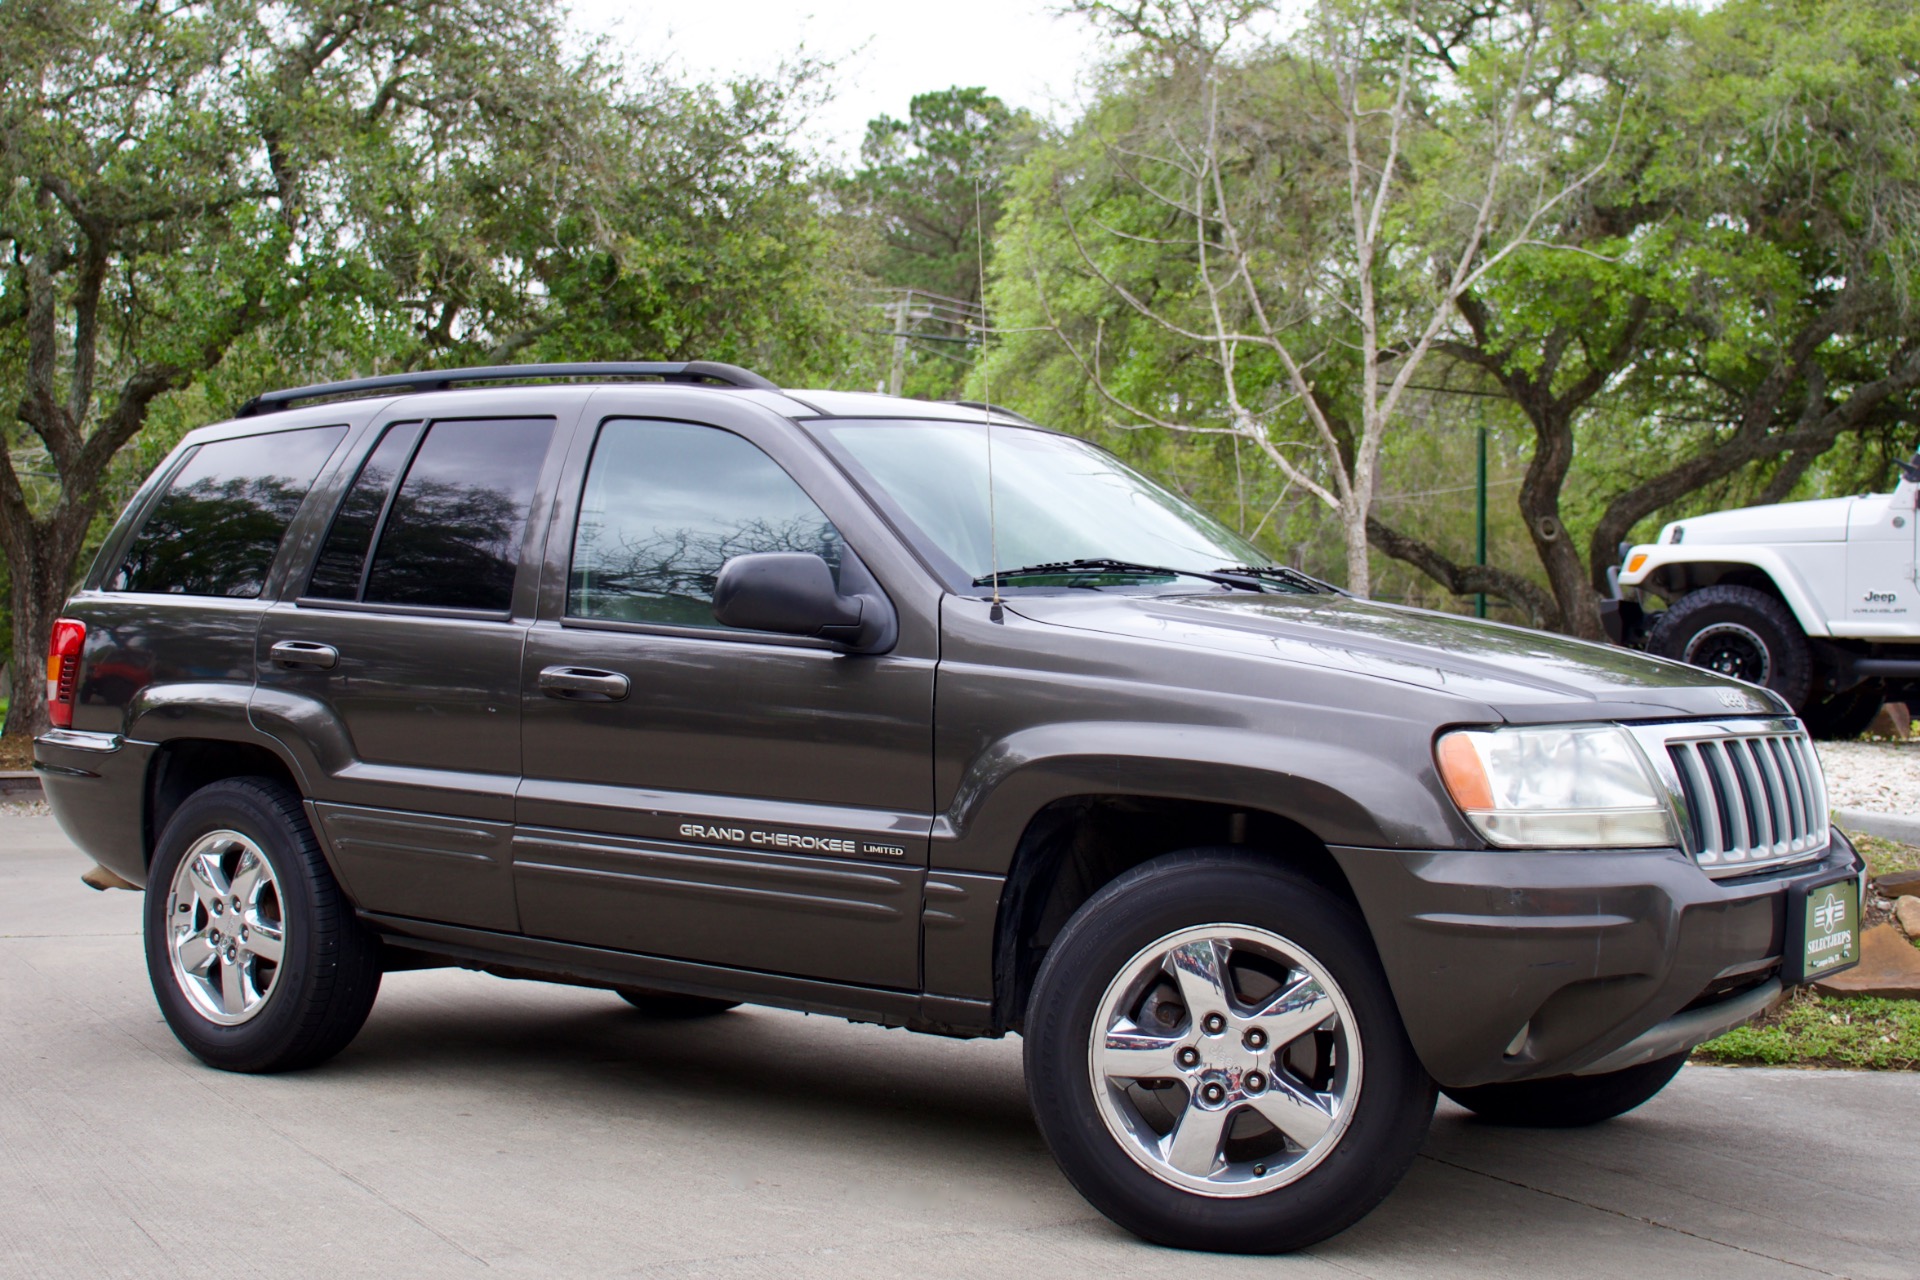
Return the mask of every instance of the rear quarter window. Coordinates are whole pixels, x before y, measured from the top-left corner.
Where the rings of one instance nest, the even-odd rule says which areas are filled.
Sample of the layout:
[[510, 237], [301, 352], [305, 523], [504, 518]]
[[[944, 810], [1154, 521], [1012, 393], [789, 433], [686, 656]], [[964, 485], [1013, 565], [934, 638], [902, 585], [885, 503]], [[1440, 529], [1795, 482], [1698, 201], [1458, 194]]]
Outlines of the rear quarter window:
[[259, 597], [288, 527], [324, 463], [347, 433], [344, 425], [284, 431], [196, 445], [158, 499], [106, 587], [116, 591], [244, 598]]

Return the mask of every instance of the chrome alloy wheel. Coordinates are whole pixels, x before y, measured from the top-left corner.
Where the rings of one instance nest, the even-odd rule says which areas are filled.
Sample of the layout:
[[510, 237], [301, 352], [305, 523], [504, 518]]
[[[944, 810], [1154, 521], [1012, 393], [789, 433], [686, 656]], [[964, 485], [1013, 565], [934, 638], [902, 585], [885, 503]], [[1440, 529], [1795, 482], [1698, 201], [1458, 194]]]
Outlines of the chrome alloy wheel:
[[284, 914], [277, 880], [262, 850], [250, 837], [224, 828], [201, 836], [185, 853], [173, 878], [168, 905], [167, 945], [175, 981], [200, 1015], [219, 1025], [235, 1026], [259, 1014], [277, 979], [284, 950]]
[[1765, 684], [1771, 672], [1770, 653], [1766, 644], [1755, 631], [1739, 623], [1719, 622], [1703, 628], [1688, 641], [1683, 657], [1687, 663], [1756, 684]]
[[1271, 932], [1242, 925], [1206, 924], [1165, 935], [1134, 955], [1100, 998], [1091, 1032], [1090, 1063], [1094, 1099], [1112, 1137], [1135, 1162], [1169, 1185], [1208, 1196], [1229, 1198], [1261, 1195], [1304, 1176], [1337, 1145], [1351, 1118], [1362, 1082], [1362, 1058], [1352, 1010], [1326, 969], [1302, 948]]

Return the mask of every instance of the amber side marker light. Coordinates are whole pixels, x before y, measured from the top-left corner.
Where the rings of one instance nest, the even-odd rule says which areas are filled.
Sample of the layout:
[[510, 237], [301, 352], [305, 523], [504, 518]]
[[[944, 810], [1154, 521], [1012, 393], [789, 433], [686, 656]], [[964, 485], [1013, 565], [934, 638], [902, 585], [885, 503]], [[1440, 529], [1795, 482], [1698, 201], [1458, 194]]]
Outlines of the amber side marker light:
[[1462, 733], [1453, 733], [1441, 738], [1437, 747], [1436, 756], [1442, 780], [1454, 802], [1464, 811], [1480, 811], [1494, 809], [1494, 802], [1490, 781], [1480, 756], [1469, 737]]
[[46, 700], [50, 724], [57, 728], [71, 728], [73, 721], [75, 699], [86, 632], [85, 624], [74, 619], [60, 618], [54, 623], [46, 666]]
[[1634, 573], [1639, 571], [1649, 558], [1648, 553], [1636, 553], [1628, 559], [1626, 568], [1628, 573]]

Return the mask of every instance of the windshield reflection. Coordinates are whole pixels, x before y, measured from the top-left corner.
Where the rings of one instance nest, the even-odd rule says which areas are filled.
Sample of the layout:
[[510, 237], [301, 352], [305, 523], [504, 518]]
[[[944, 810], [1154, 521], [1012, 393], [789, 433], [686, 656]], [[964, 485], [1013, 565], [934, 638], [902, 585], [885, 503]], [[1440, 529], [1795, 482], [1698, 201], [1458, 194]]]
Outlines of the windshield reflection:
[[986, 424], [917, 421], [899, 422], [861, 420], [826, 422], [825, 429], [932, 544], [956, 564], [969, 581], [1014, 567], [1104, 558], [1195, 571], [1266, 563], [1266, 557], [1220, 522], [1086, 441], [1038, 430], [995, 424], [990, 462]]

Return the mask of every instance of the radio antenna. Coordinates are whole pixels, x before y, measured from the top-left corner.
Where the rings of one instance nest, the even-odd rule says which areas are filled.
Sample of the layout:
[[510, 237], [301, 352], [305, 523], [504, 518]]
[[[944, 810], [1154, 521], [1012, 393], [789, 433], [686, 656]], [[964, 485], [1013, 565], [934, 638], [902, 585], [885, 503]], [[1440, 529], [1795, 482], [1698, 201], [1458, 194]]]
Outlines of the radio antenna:
[[985, 427], [989, 508], [990, 557], [992, 592], [989, 619], [996, 623], [1004, 622], [1004, 609], [1000, 591], [1000, 575], [997, 542], [997, 511], [995, 489], [992, 410], [987, 340], [989, 331], [984, 260], [983, 206], [979, 173], [977, 169], [974, 178], [976, 213], [976, 248], [980, 305], [979, 322], [981, 333], [980, 354], [982, 382], [982, 412]]

